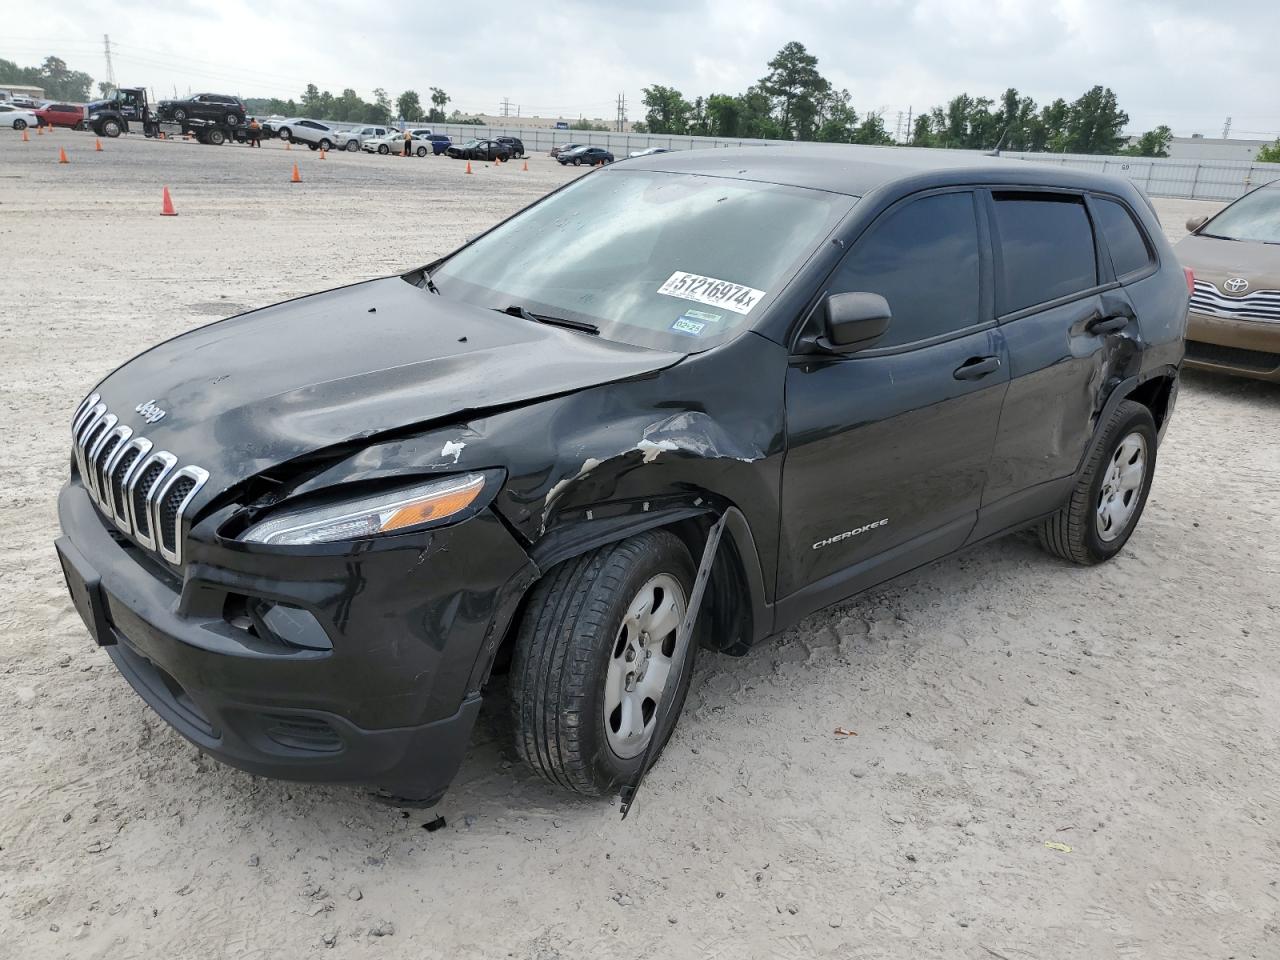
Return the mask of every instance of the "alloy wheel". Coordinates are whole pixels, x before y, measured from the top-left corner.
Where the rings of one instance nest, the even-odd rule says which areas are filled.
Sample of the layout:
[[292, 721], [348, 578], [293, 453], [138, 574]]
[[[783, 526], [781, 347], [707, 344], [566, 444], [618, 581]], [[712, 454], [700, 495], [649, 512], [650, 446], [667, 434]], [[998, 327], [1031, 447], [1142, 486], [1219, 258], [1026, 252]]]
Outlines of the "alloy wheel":
[[659, 704], [678, 659], [676, 644], [679, 627], [684, 618], [687, 605], [684, 589], [675, 577], [664, 573], [648, 579], [630, 603], [613, 645], [605, 681], [603, 719], [607, 741], [614, 754], [623, 759], [633, 758], [644, 750], [653, 734]]
[[1113, 541], [1125, 531], [1133, 517], [1141, 497], [1147, 469], [1147, 441], [1143, 435], [1135, 431], [1124, 437], [1113, 454], [1104, 475], [1095, 514], [1096, 530], [1100, 539], [1107, 542]]

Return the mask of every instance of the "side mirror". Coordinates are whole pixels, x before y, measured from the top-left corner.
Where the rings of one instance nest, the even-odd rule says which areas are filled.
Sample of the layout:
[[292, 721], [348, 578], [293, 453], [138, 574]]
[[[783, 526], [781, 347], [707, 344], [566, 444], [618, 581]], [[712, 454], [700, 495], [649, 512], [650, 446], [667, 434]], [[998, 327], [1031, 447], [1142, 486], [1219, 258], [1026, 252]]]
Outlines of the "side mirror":
[[884, 297], [878, 294], [866, 292], [848, 292], [828, 295], [825, 306], [824, 332], [818, 343], [823, 349], [838, 353], [849, 353], [868, 348], [888, 330], [892, 317], [889, 305]]
[[1207, 216], [1190, 217], [1185, 224], [1187, 231], [1193, 233], [1202, 227], [1208, 220]]

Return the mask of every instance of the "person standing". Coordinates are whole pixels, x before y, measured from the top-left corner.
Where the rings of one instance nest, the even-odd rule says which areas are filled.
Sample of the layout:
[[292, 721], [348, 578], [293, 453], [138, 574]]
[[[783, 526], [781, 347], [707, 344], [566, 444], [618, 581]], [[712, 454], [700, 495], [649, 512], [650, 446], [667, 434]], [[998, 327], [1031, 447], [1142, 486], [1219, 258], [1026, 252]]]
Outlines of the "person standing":
[[247, 129], [249, 146], [254, 147], [260, 147], [262, 125], [255, 117], [251, 117]]
[[406, 128], [403, 134], [403, 156], [408, 158], [411, 154], [412, 136], [410, 130]]

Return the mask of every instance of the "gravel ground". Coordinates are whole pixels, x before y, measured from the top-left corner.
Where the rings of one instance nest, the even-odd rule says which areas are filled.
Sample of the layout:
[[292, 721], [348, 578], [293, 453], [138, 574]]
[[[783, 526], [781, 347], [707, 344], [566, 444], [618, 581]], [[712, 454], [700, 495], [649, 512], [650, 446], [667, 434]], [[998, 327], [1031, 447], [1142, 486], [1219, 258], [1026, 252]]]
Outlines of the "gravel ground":
[[[485, 714], [462, 774], [440, 807], [428, 814], [379, 807], [353, 791], [259, 780], [204, 758], [146, 708], [89, 639], [67, 599], [53, 551], [56, 490], [66, 475], [68, 414], [99, 376], [153, 341], [245, 308], [421, 264], [573, 175], [543, 157], [466, 176], [456, 162], [246, 148], [115, 140], [95, 154], [92, 135], [60, 132], [49, 137], [0, 136], [0, 233], [8, 293], [0, 324], [5, 452], [0, 467], [0, 795], [0, 955], [47, 958], [367, 956], [450, 957], [964, 958], [968, 960], [1273, 958], [1280, 954], [1280, 663], [1274, 642], [1280, 622], [1280, 389], [1188, 374], [1142, 525], [1117, 561], [1093, 570], [1063, 565], [1018, 536], [933, 565], [807, 621], [743, 659], [703, 658], [678, 733], [625, 824], [612, 804], [577, 801], [542, 785], [514, 761], [499, 702]], [[1212, 205], [1157, 201], [1172, 237], [1186, 216]], [[160, 218], [161, 186], [169, 185], [180, 216]], [[438, 812], [449, 825], [432, 833], [421, 827]], [[289, 184], [294, 159], [304, 182]]]

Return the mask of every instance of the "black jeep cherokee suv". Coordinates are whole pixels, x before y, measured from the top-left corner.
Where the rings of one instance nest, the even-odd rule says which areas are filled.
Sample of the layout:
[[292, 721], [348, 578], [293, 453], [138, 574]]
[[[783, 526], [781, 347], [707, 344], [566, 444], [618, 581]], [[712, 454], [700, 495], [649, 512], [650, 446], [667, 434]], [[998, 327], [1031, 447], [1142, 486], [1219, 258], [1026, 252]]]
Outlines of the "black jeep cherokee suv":
[[233, 127], [245, 124], [246, 109], [243, 103], [234, 96], [219, 94], [201, 93], [179, 100], [166, 100], [159, 103], [157, 108], [160, 118], [181, 123], [191, 119], [206, 120]]
[[1055, 167], [921, 151], [802, 146], [684, 151], [635, 159], [580, 178], [424, 269], [289, 301], [194, 330], [154, 347], [107, 376], [74, 412], [71, 476], [60, 495], [60, 555], [73, 599], [91, 632], [142, 698], [203, 751], [264, 776], [369, 784], [398, 797], [434, 801], [457, 771], [494, 665], [508, 666], [516, 748], [547, 779], [587, 795], [629, 787], [660, 747], [682, 702], [697, 647], [739, 654], [818, 609], [963, 547], [1033, 524], [1051, 553], [1082, 564], [1101, 563], [1120, 551], [1140, 518], [1177, 390], [1189, 289], [1148, 203], [1128, 181]]

